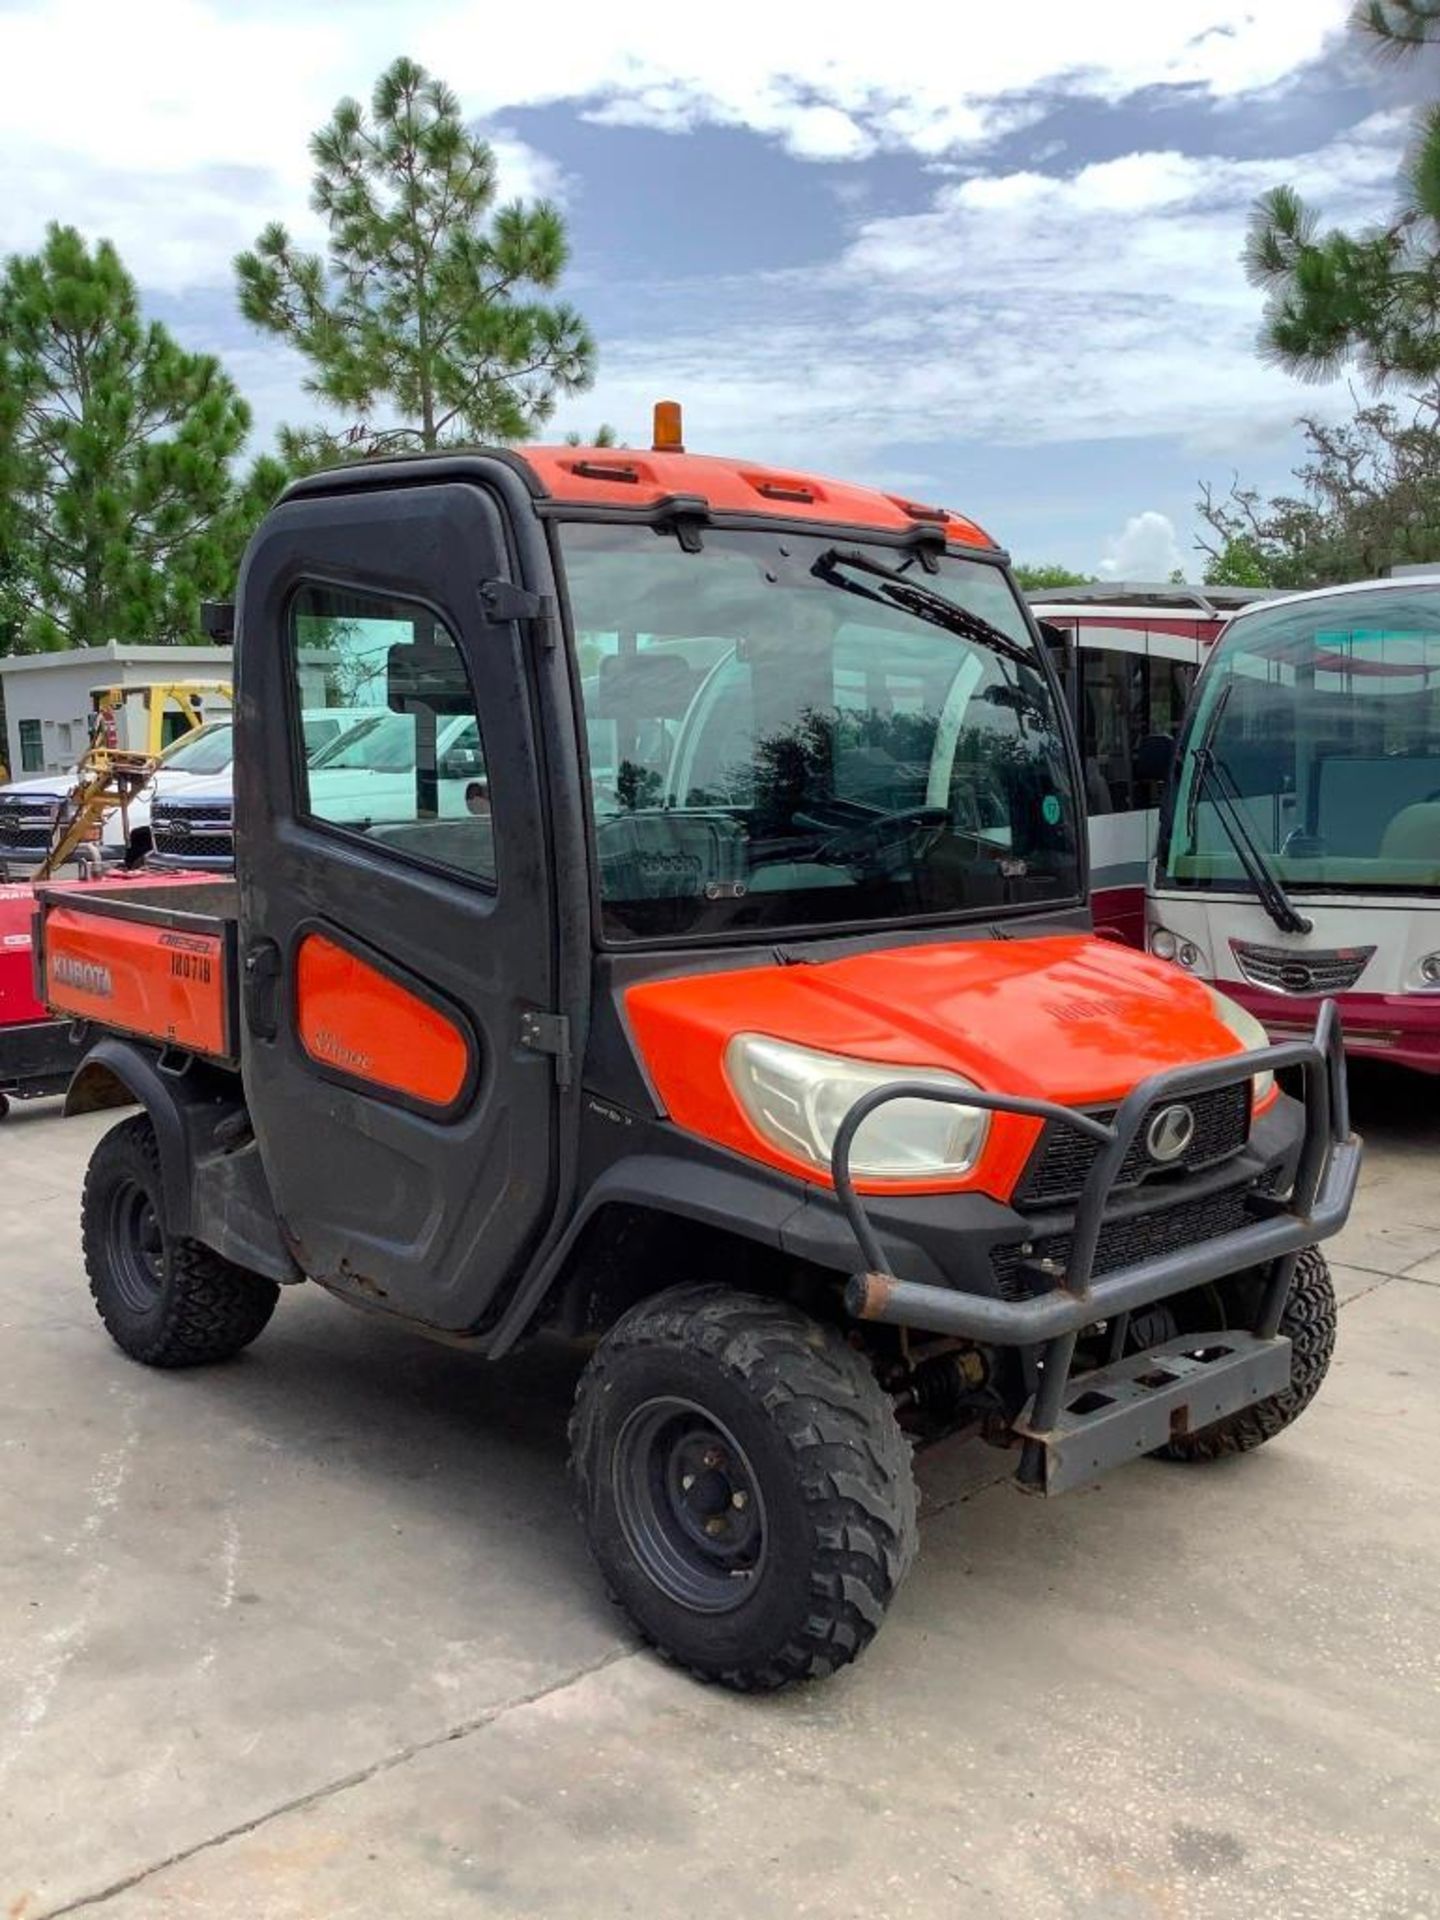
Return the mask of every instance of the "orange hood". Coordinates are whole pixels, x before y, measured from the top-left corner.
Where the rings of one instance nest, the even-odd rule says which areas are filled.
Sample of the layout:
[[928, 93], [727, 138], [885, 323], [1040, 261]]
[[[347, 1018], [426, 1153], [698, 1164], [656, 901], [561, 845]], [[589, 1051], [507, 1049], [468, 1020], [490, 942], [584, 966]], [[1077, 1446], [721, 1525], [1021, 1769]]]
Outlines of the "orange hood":
[[[813, 965], [755, 967], [646, 982], [626, 991], [625, 1005], [632, 1033], [663, 1106], [677, 1126], [815, 1181], [817, 1169], [781, 1153], [755, 1131], [730, 1087], [723, 1064], [726, 1044], [738, 1032], [756, 1032], [826, 1052], [897, 1065], [952, 1068], [985, 1089], [1083, 1107], [1112, 1104], [1154, 1071], [1242, 1052], [1241, 1043], [1216, 1014], [1207, 988], [1170, 965], [1112, 943], [1083, 935], [891, 948]], [[1037, 1122], [997, 1115], [977, 1169], [953, 1186], [978, 1187], [1004, 1198], [1014, 1186], [1037, 1136]]]

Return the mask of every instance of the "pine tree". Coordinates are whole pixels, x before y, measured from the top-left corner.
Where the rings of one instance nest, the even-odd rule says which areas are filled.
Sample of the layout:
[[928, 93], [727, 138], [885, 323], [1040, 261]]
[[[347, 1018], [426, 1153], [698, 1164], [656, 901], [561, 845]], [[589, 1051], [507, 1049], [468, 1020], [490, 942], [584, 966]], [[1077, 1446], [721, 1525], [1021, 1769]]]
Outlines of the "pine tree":
[[199, 640], [199, 602], [230, 591], [242, 531], [230, 464], [249, 430], [249, 410], [214, 358], [184, 351], [161, 325], [143, 321], [135, 286], [111, 244], [102, 240], [91, 250], [76, 229], [52, 225], [40, 254], [10, 258], [0, 279], [0, 496], [0, 556], [5, 572], [3, 617], [21, 647]]
[[[1261, 351], [1289, 371], [1309, 380], [1329, 379], [1351, 362], [1373, 386], [1440, 381], [1440, 103], [1417, 113], [1410, 146], [1401, 170], [1399, 204], [1388, 223], [1353, 234], [1337, 228], [1321, 233], [1318, 215], [1291, 186], [1277, 187], [1255, 203], [1245, 251], [1247, 273], [1268, 294]], [[1413, 59], [1440, 42], [1440, 0], [1359, 0], [1352, 24], [1385, 55]]]
[[349, 419], [341, 434], [303, 433], [290, 451], [305, 460], [525, 437], [552, 414], [558, 397], [585, 390], [593, 378], [594, 343], [583, 321], [570, 306], [537, 298], [557, 287], [569, 255], [563, 218], [548, 201], [495, 207], [496, 169], [492, 150], [465, 127], [456, 95], [412, 60], [401, 58], [379, 77], [369, 115], [355, 99], [341, 99], [329, 124], [313, 137], [313, 206], [329, 225], [328, 259], [300, 251], [283, 225], [271, 224], [235, 263], [241, 309], [253, 324], [290, 342], [311, 364], [306, 389]]

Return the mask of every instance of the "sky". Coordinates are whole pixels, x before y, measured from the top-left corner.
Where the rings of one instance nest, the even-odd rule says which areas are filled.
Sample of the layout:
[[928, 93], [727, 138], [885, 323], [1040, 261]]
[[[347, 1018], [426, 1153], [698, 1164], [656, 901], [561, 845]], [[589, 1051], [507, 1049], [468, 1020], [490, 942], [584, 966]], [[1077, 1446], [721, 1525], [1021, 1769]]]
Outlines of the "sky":
[[1297, 184], [1332, 223], [1380, 218], [1391, 204], [1414, 78], [1376, 61], [1344, 30], [1348, 0], [1047, 0], [857, 15], [779, 0], [704, 8], [552, 0], [536, 13], [464, 0], [0, 0], [0, 252], [35, 248], [52, 219], [115, 242], [152, 312], [192, 347], [218, 353], [255, 410], [257, 451], [282, 423], [318, 417], [297, 359], [238, 315], [230, 262], [274, 218], [319, 247], [306, 141], [346, 93], [366, 99], [377, 73], [404, 52], [450, 83], [500, 159], [502, 196], [552, 197], [567, 213], [573, 255], [564, 290], [598, 335], [595, 388], [561, 403], [553, 433], [611, 423], [629, 444], [646, 445], [654, 399], [682, 401], [689, 447], [808, 468], [950, 505], [978, 520], [1019, 558], [1130, 579], [1200, 574], [1195, 504], [1201, 480], [1281, 488], [1300, 454], [1296, 416], [1351, 410], [1345, 383], [1306, 388], [1256, 355], [1261, 302], [1238, 261], [1252, 199], [1280, 181]]

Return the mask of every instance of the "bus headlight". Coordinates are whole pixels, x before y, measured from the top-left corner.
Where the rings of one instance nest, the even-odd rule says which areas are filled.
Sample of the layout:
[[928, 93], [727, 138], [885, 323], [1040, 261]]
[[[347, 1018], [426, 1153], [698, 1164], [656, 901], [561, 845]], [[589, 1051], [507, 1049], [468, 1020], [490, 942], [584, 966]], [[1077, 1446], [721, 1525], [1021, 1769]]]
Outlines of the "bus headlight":
[[[1213, 988], [1209, 988], [1212, 1007], [1216, 1015], [1239, 1040], [1244, 1050], [1248, 1052], [1268, 1047], [1270, 1043], [1269, 1035], [1259, 1021], [1242, 1006]], [[1275, 1085], [1273, 1072], [1266, 1070], [1253, 1076], [1253, 1097], [1256, 1104], [1269, 1095]]]
[[1418, 966], [1419, 977], [1423, 987], [1428, 988], [1440, 987], [1440, 953], [1430, 953], [1421, 959]]
[[1152, 954], [1163, 960], [1175, 963], [1189, 971], [1196, 971], [1200, 966], [1203, 958], [1200, 948], [1193, 942], [1174, 933], [1163, 927], [1155, 927], [1150, 931], [1149, 946]]
[[[828, 1169], [836, 1135], [849, 1109], [865, 1094], [903, 1079], [958, 1093], [975, 1090], [971, 1081], [942, 1070], [869, 1062], [829, 1055], [754, 1033], [737, 1035], [727, 1044], [727, 1075], [748, 1118], [766, 1140], [793, 1157]], [[921, 1180], [958, 1177], [975, 1166], [988, 1132], [989, 1116], [985, 1110], [947, 1102], [902, 1099], [887, 1103], [866, 1119], [855, 1135], [851, 1157], [851, 1174], [867, 1180]]]

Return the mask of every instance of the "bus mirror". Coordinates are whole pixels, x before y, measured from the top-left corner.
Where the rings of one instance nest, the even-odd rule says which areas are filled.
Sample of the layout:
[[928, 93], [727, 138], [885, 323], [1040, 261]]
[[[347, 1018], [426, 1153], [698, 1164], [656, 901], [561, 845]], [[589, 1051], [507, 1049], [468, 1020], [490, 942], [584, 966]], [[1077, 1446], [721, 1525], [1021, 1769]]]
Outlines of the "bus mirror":
[[1055, 672], [1063, 687], [1068, 687], [1071, 682], [1075, 651], [1075, 637], [1073, 632], [1054, 623], [1041, 619], [1037, 623], [1041, 640]]
[[1137, 781], [1148, 783], [1159, 783], [1168, 780], [1175, 754], [1175, 739], [1163, 733], [1144, 737], [1139, 743], [1134, 757], [1134, 776]]

